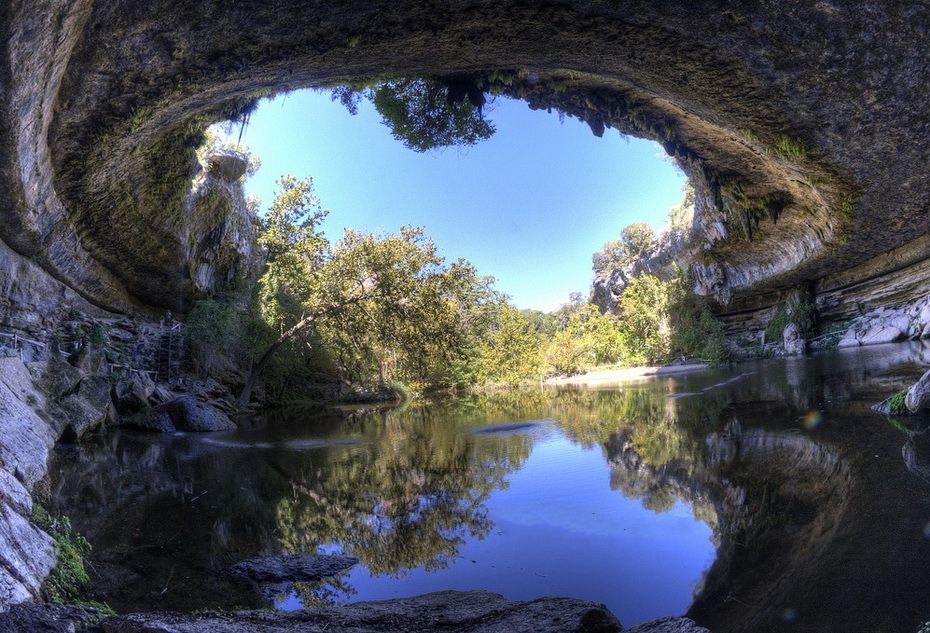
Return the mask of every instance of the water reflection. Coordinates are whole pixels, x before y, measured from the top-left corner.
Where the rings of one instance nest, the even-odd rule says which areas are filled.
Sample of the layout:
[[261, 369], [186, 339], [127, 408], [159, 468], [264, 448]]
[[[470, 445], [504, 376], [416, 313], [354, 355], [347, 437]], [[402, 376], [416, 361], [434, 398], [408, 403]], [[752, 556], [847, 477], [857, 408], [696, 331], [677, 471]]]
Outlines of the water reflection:
[[254, 421], [254, 427], [224, 436], [110, 435], [93, 445], [61, 448], [52, 479], [55, 510], [70, 515], [93, 544], [99, 596], [119, 609], [257, 606], [260, 598], [228, 579], [228, 565], [249, 556], [286, 551], [344, 551], [360, 558], [363, 565], [326, 587], [298, 586], [283, 606], [406, 595], [444, 588], [489, 588], [519, 599], [552, 592], [603, 601], [627, 624], [686, 611], [714, 632], [798, 630], [908, 631], [930, 617], [922, 598], [930, 591], [930, 529], [930, 437], [920, 419], [891, 425], [868, 407], [922, 372], [916, 364], [930, 360], [926, 346], [909, 344], [843, 352], [589, 389], [543, 389], [470, 397], [375, 413], [312, 414], [291, 412]]

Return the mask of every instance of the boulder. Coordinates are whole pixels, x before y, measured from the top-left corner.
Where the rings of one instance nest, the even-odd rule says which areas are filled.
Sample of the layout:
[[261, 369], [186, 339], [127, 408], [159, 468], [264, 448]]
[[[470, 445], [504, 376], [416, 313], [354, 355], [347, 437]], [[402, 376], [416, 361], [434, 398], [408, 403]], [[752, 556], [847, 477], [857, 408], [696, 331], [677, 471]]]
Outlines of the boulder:
[[151, 394], [150, 394], [148, 402], [154, 405], [163, 404], [168, 402], [176, 397], [168, 388], [161, 384], [157, 384]]
[[156, 432], [174, 432], [177, 430], [168, 412], [161, 406], [156, 406], [152, 407], [148, 407], [130, 416], [122, 418], [120, 422], [121, 427], [137, 430]]
[[168, 412], [176, 428], [183, 431], [202, 432], [224, 431], [235, 430], [236, 426], [227, 415], [215, 407], [201, 402], [190, 396], [181, 396], [161, 406]]
[[657, 620], [648, 622], [629, 629], [623, 629], [627, 633], [711, 633], [708, 629], [699, 626], [693, 621], [688, 618], [680, 617], [668, 617]]
[[930, 371], [928, 371], [913, 385], [909, 388], [905, 397], [905, 405], [908, 410], [913, 413], [926, 410], [930, 410]]
[[49, 604], [45, 603], [25, 603], [14, 605], [5, 613], [0, 614], [0, 632], [6, 633], [21, 632], [64, 633], [72, 633], [79, 631], [89, 630], [102, 619], [103, 615], [95, 609], [88, 607]]
[[860, 341], [861, 345], [867, 345], [896, 342], [907, 338], [905, 334], [897, 327], [890, 325], [877, 325], [870, 328], [861, 336]]
[[149, 404], [149, 400], [157, 387], [147, 373], [138, 373], [127, 379], [119, 381], [113, 389], [113, 398], [117, 411], [122, 415], [129, 415], [139, 412]]
[[854, 327], [850, 327], [839, 341], [837, 347], [841, 348], [850, 347], [858, 347], [860, 344], [856, 329]]
[[207, 432], [236, 430], [236, 426], [228, 416], [212, 405], [200, 402], [192, 396], [180, 396], [163, 404], [147, 407], [121, 421], [121, 426], [133, 429], [160, 432], [188, 431], [193, 432]]
[[257, 588], [264, 599], [272, 603], [277, 596], [285, 595], [292, 590], [294, 582], [318, 583], [328, 578], [334, 578], [358, 564], [358, 558], [336, 555], [301, 555], [264, 556], [246, 560], [235, 565], [230, 569], [233, 576]]
[[208, 170], [219, 178], [228, 182], [234, 182], [243, 176], [246, 172], [248, 168], [248, 155], [244, 153], [229, 149], [216, 149], [206, 159]]
[[61, 399], [58, 405], [65, 415], [66, 424], [61, 438], [66, 441], [78, 441], [87, 433], [95, 430], [109, 421], [111, 417], [112, 403], [110, 395], [111, 387], [109, 380], [102, 376], [89, 376], [82, 379], [73, 392]]
[[789, 356], [794, 356], [803, 355], [806, 350], [806, 342], [802, 335], [798, 326], [794, 323], [790, 323], [784, 328], [783, 337], [785, 354]]

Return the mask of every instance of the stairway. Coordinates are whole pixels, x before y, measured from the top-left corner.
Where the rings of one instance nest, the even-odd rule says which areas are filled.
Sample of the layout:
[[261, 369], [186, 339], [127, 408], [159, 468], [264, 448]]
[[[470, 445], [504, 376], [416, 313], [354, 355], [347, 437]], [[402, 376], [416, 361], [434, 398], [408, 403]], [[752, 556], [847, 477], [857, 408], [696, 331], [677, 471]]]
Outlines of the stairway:
[[155, 365], [157, 381], [170, 382], [179, 375], [182, 368], [183, 355], [183, 338], [180, 322], [163, 324], [163, 330], [158, 340], [156, 351]]

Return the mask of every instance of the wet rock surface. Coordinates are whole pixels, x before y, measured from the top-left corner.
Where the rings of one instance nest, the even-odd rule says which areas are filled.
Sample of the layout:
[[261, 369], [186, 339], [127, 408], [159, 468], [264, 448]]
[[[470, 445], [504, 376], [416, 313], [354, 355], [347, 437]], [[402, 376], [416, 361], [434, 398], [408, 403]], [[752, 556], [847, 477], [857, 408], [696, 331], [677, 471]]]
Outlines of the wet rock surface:
[[785, 328], [783, 334], [783, 341], [784, 351], [787, 356], [796, 356], [803, 355], [806, 350], [806, 343], [798, 327], [795, 323], [789, 323]]
[[357, 603], [337, 607], [295, 612], [254, 611], [218, 614], [135, 614], [105, 618], [94, 609], [42, 604], [19, 604], [0, 616], [0, 633], [73, 633], [77, 631], [96, 633], [272, 633], [342, 631], [356, 633], [601, 633], [710, 633], [687, 618], [665, 618], [626, 629], [602, 605], [569, 598], [544, 598], [527, 602], [508, 601], [498, 594], [482, 591], [447, 591], [403, 599]]
[[73, 606], [29, 603], [13, 605], [6, 613], [0, 613], [0, 633], [74, 633], [78, 631], [93, 631], [101, 616], [96, 610]]
[[163, 404], [147, 407], [137, 413], [122, 420], [120, 424], [126, 428], [146, 431], [165, 432], [183, 431], [194, 432], [210, 432], [235, 430], [236, 425], [224, 412], [208, 403], [201, 402], [192, 396], [185, 395], [173, 399]]
[[927, 371], [915, 384], [908, 388], [905, 398], [905, 407], [912, 413], [930, 410], [930, 371]]
[[279, 556], [263, 556], [242, 561], [232, 566], [232, 573], [245, 579], [260, 583], [269, 582], [273, 583], [290, 581], [305, 582], [313, 582], [335, 576], [355, 566], [359, 561], [354, 557], [334, 555], [281, 555]]
[[266, 601], [271, 602], [279, 595], [286, 595], [296, 582], [305, 583], [318, 583], [323, 580], [336, 577], [358, 564], [359, 560], [353, 557], [336, 555], [281, 555], [277, 556], [266, 556], [249, 559], [236, 564], [230, 570], [234, 577], [256, 588]]
[[[106, 633], [148, 632], [203, 633], [222, 630], [232, 633], [244, 633], [348, 631], [355, 633], [457, 632], [466, 633], [615, 633], [625, 629], [603, 605], [569, 598], [544, 598], [524, 602], [507, 600], [498, 594], [484, 591], [445, 591], [410, 598], [356, 603], [338, 607], [287, 613], [262, 611], [243, 612], [235, 614], [182, 615], [178, 614], [140, 614], [105, 619], [100, 628]], [[683, 617], [639, 626], [632, 630], [638, 633], [706, 633], [704, 629]]]

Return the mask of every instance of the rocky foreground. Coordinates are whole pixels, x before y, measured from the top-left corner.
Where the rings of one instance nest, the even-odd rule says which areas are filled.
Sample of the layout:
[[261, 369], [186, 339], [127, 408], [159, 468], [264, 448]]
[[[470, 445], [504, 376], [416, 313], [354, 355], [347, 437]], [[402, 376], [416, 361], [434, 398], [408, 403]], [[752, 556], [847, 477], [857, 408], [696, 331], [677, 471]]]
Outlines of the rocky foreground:
[[24, 631], [67, 632], [83, 630], [101, 633], [211, 633], [219, 631], [234, 633], [317, 633], [338, 631], [352, 633], [422, 633], [426, 632], [463, 633], [610, 633], [622, 631], [633, 633], [709, 633], [687, 618], [664, 618], [626, 630], [605, 606], [577, 599], [548, 597], [530, 601], [511, 601], [498, 594], [484, 591], [445, 591], [404, 599], [364, 602], [328, 608], [291, 612], [261, 610], [227, 613], [175, 614], [171, 613], [137, 614], [107, 617], [100, 622], [92, 611], [75, 608], [27, 604], [17, 605], [0, 618], [0, 632]]

